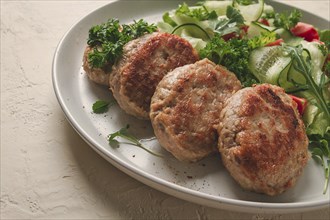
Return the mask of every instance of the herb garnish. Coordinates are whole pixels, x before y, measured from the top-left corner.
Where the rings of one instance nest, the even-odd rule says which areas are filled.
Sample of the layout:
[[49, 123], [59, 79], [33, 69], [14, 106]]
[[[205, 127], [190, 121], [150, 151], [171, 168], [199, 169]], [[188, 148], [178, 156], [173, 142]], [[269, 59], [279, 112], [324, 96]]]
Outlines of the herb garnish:
[[162, 155], [160, 155], [148, 149], [142, 145], [138, 139], [128, 132], [129, 126], [130, 125], [125, 125], [127, 126], [122, 128], [118, 131], [108, 135], [108, 140], [110, 145], [114, 147], [118, 147], [120, 143], [117, 139], [115, 138], [120, 137], [130, 142], [126, 144], [130, 144], [138, 147], [144, 150], [153, 155], [158, 157], [162, 157]]
[[92, 67], [97, 68], [111, 68], [112, 66], [121, 55], [123, 50], [124, 45], [130, 41], [148, 33], [151, 33], [157, 30], [157, 27], [153, 24], [149, 24], [143, 20], [136, 21], [132, 24], [126, 25], [120, 25], [119, 20], [115, 19], [110, 19], [105, 23], [92, 27], [89, 31], [89, 37], [87, 43], [89, 46], [93, 47], [93, 51], [88, 54], [88, 61]]
[[306, 80], [306, 84], [301, 84], [295, 81], [293, 77], [289, 80], [297, 87], [303, 87], [304, 90], [308, 89], [313, 95], [316, 101], [315, 105], [317, 105], [324, 114], [327, 120], [329, 128], [330, 126], [330, 110], [325, 99], [323, 95], [323, 89], [325, 85], [325, 81], [321, 79], [319, 85], [315, 82], [312, 76], [312, 69], [311, 58], [309, 52], [305, 49], [300, 46], [296, 47], [286, 45], [284, 48], [289, 54], [293, 61], [293, 65], [294, 69], [300, 73]]
[[249, 0], [235, 0], [235, 2], [241, 5], [246, 5], [255, 4], [256, 2], [257, 1]]
[[289, 14], [285, 13], [287, 12], [280, 13], [270, 12], [265, 14], [262, 18], [269, 19], [274, 19], [273, 24], [276, 28], [283, 28], [287, 30], [289, 30], [295, 26], [300, 20], [302, 16], [302, 14], [299, 10], [295, 9]]
[[181, 15], [185, 15], [189, 17], [195, 18], [199, 21], [209, 20], [216, 19], [218, 17], [215, 11], [213, 11], [209, 12], [206, 8], [207, 7], [203, 6], [199, 8], [192, 9], [185, 3], [181, 4], [183, 5], [179, 5], [178, 9], [174, 12], [177, 14]]
[[108, 109], [108, 108], [116, 103], [116, 101], [109, 101], [111, 102], [107, 101], [99, 100], [95, 102], [92, 107], [93, 112], [98, 114], [100, 113], [104, 113], [109, 110]]
[[247, 40], [233, 38], [228, 41], [226, 41], [220, 37], [215, 36], [211, 41], [207, 43], [206, 47], [200, 51], [200, 58], [207, 58], [217, 64], [223, 65], [229, 70], [235, 73], [235, 74], [244, 86], [250, 86], [258, 82], [256, 78], [252, 75], [248, 69], [248, 61], [250, 52]]
[[330, 151], [329, 147], [330, 139], [330, 132], [327, 132], [324, 137], [322, 137], [315, 135], [309, 136], [309, 147], [312, 154], [312, 158], [319, 163], [320, 163], [324, 170], [325, 180], [323, 191], [323, 194], [325, 194], [328, 188], [329, 181], [330, 175]]
[[207, 58], [216, 63], [225, 66], [229, 70], [234, 73], [240, 81], [244, 87], [250, 86], [254, 84], [259, 83], [257, 79], [250, 71], [248, 67], [249, 57], [252, 50], [256, 48], [261, 47], [269, 43], [274, 41], [276, 38], [276, 34], [272, 32], [266, 32], [258, 36], [251, 39], [243, 39], [233, 38], [227, 41], [216, 35], [211, 41], [207, 43], [206, 47], [200, 51], [200, 58]]
[[218, 20], [211, 21], [209, 22], [214, 23], [214, 32], [220, 35], [221, 36], [231, 33], [236, 32], [234, 33], [238, 33], [241, 31], [240, 26], [241, 28], [244, 24], [244, 19], [242, 15], [240, 14], [239, 10], [236, 9], [231, 6], [228, 6], [226, 12], [226, 18]]

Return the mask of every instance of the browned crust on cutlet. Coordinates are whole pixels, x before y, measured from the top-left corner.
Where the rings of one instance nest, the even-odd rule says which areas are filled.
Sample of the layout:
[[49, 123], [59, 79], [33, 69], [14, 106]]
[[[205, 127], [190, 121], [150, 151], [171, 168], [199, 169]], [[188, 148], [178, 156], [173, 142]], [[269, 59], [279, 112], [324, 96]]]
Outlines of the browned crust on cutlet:
[[[275, 120], [271, 120], [268, 124], [260, 122], [257, 125], [258, 133], [253, 132], [247, 132], [239, 136], [238, 143], [241, 139], [245, 139], [241, 143], [240, 157], [249, 159], [242, 162], [250, 161], [244, 165], [244, 167], [248, 173], [261, 169], [267, 171], [271, 171], [273, 166], [276, 166], [284, 163], [288, 155], [292, 154], [299, 147], [296, 142], [299, 140], [304, 140], [306, 146], [306, 135], [304, 129], [297, 129], [299, 122], [298, 114], [294, 112], [294, 108], [296, 108], [296, 103], [290, 100], [286, 100], [292, 103], [284, 103], [280, 97], [274, 93], [284, 93], [284, 90], [280, 88], [256, 87], [255, 92], [260, 96], [250, 95], [246, 96], [246, 104], [242, 106], [241, 110], [238, 114], [242, 117], [250, 117], [257, 116], [265, 112], [270, 113], [270, 116], [273, 116]], [[272, 134], [274, 141], [269, 140], [266, 135], [275, 125], [276, 120], [280, 121], [280, 122], [285, 129], [285, 131], [274, 130]], [[247, 130], [251, 123], [246, 120], [242, 120], [241, 126], [242, 130]], [[254, 143], [258, 143], [262, 147], [267, 148], [267, 151], [261, 151], [259, 147], [256, 147]], [[265, 106], [262, 110], [259, 106]], [[300, 127], [302, 127], [301, 119], [300, 121]], [[276, 115], [280, 115], [277, 118]]]
[[216, 128], [219, 122], [219, 113], [225, 100], [231, 96], [236, 91], [241, 88], [241, 84], [234, 74], [223, 67], [219, 66], [208, 60], [204, 59], [193, 64], [187, 65], [176, 69], [164, 77], [158, 86], [152, 99], [150, 116], [155, 134], [161, 145], [175, 156], [178, 160], [194, 162], [201, 159], [211, 153], [216, 151], [217, 143], [217, 132]]
[[[126, 112], [139, 118], [149, 119], [150, 103], [151, 98], [154, 93], [156, 87], [161, 79], [170, 71], [171, 71], [177, 67], [196, 62], [199, 58], [197, 52], [192, 47], [189, 42], [175, 35], [164, 33], [153, 33], [155, 34], [148, 35], [144, 43], [139, 45], [135, 48], [134, 53], [130, 52], [124, 60], [114, 67], [114, 70], [110, 77], [110, 87], [119, 104]], [[125, 47], [129, 48], [137, 42], [137, 41], [129, 43]]]
[[296, 108], [296, 103], [279, 87], [265, 84], [256, 86], [253, 88], [246, 88], [238, 92], [227, 102], [226, 106], [221, 113], [220, 120], [222, 120], [219, 127], [219, 149], [222, 155], [223, 161], [233, 177], [245, 188], [270, 195], [275, 195], [283, 192], [288, 188], [293, 186], [300, 175], [308, 160], [308, 140], [303, 122]]

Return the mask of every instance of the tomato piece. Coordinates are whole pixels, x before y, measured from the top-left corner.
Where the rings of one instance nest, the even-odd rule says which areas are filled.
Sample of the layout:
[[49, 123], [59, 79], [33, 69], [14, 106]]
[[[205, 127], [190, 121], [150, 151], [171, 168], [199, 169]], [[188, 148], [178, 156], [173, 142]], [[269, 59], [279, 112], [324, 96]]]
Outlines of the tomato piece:
[[276, 41], [269, 43], [266, 45], [264, 46], [277, 46], [281, 45], [284, 41], [281, 37], [280, 39], [277, 39]]
[[239, 35], [237, 33], [233, 32], [222, 36], [222, 38], [226, 41], [227, 41], [233, 38], [239, 37]]
[[303, 114], [306, 108], [308, 101], [307, 103], [307, 99], [299, 97], [293, 95], [289, 95], [292, 99], [297, 105], [298, 113], [299, 111], [300, 115], [304, 115]]
[[241, 31], [242, 29], [245, 33], [246, 34], [248, 32], [249, 26], [245, 25], [241, 27]]
[[320, 39], [317, 31], [312, 25], [301, 22], [298, 22], [296, 26], [291, 29], [292, 34], [296, 36], [304, 38], [305, 40], [310, 42], [314, 40], [318, 40]]
[[267, 19], [263, 18], [259, 19], [258, 23], [259, 22], [267, 26], [271, 26], [270, 25]]
[[226, 41], [227, 41], [233, 38], [241, 38], [247, 33], [249, 26], [245, 25], [241, 27], [240, 26], [241, 32], [240, 34], [233, 32], [222, 36], [222, 38]]

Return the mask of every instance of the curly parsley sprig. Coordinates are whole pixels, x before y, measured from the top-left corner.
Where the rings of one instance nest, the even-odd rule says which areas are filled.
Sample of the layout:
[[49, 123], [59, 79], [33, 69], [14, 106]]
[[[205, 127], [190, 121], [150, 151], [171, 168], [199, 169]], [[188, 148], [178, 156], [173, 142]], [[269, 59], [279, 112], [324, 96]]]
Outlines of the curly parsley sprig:
[[158, 28], [153, 24], [149, 24], [141, 19], [136, 21], [132, 24], [126, 25], [120, 25], [119, 20], [115, 19], [110, 19], [105, 23], [92, 27], [89, 31], [89, 37], [86, 43], [94, 49], [88, 54], [88, 61], [91, 66], [95, 68], [111, 68], [116, 61], [122, 54], [123, 49], [124, 45], [130, 41], [139, 37], [145, 34], [155, 32]]
[[269, 12], [262, 16], [262, 18], [268, 19], [272, 19], [274, 20], [273, 23], [276, 28], [283, 28], [287, 30], [289, 30], [295, 26], [300, 20], [302, 16], [302, 12], [296, 9], [289, 14], [286, 12], [281, 13]]
[[259, 83], [258, 79], [250, 72], [248, 67], [249, 57], [252, 50], [256, 48], [261, 47], [267, 44], [276, 40], [276, 36], [274, 32], [267, 32], [260, 35], [251, 39], [243, 39], [233, 38], [227, 41], [223, 39], [217, 34], [211, 41], [207, 43], [206, 47], [200, 51], [200, 58], [207, 58], [218, 64], [225, 66], [228, 70], [232, 71], [236, 75], [243, 85], [245, 87], [250, 86], [254, 84]]

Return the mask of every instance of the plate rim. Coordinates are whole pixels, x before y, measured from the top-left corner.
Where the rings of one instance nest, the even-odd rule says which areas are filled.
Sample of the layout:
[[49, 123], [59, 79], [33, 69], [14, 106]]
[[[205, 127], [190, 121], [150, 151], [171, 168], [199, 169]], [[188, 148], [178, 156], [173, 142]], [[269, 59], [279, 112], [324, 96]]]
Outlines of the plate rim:
[[[107, 151], [88, 134], [79, 124], [64, 102], [65, 98], [64, 98], [59, 85], [59, 81], [57, 72], [58, 60], [59, 59], [58, 55], [64, 43], [68, 36], [72, 32], [75, 27], [89, 17], [101, 10], [117, 3], [128, 2], [124, 0], [114, 0], [91, 11], [87, 14], [83, 16], [68, 29], [62, 37], [55, 50], [52, 63], [52, 83], [54, 92], [58, 102], [67, 120], [74, 129], [87, 144], [95, 151], [114, 166], [131, 177], [153, 188], [162, 192], [181, 199], [198, 204], [220, 209], [226, 209], [236, 211], [239, 206], [239, 212], [254, 212], [257, 210], [267, 213], [275, 212], [278, 213], [282, 213], [305, 212], [326, 207], [330, 205], [330, 200], [321, 200], [310, 202], [277, 203], [267, 202], [258, 202], [227, 198], [220, 196], [216, 196], [201, 192], [181, 186], [150, 174], [129, 164]], [[303, 12], [324, 20], [325, 19], [317, 15], [308, 12], [302, 9], [298, 9]], [[277, 1], [276, 4], [284, 5], [294, 9], [295, 7], [287, 5], [281, 1]], [[195, 199], [203, 200], [203, 202], [194, 200]]]

